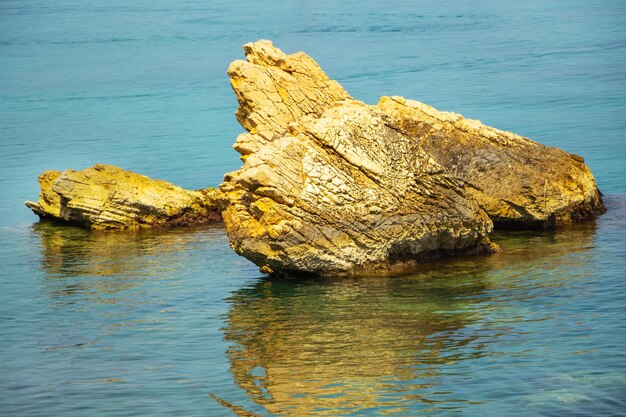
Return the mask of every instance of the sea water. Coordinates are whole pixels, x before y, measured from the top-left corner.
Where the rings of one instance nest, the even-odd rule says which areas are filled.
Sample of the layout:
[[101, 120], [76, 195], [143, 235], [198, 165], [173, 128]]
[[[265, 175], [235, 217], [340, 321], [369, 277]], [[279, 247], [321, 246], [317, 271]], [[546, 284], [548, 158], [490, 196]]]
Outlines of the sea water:
[[[626, 3], [619, 1], [398, 1], [216, 1], [152, 0], [89, 2], [74, 0], [1, 0], [0, 9], [0, 416], [133, 416], [328, 415], [616, 416], [626, 414], [626, 278], [626, 163]], [[241, 165], [231, 146], [240, 129], [233, 115], [237, 105], [225, 73], [230, 61], [243, 58], [241, 44], [264, 37], [287, 52], [305, 50], [355, 97], [372, 104], [382, 95], [402, 95], [585, 156], [610, 209], [601, 219], [558, 232], [494, 233], [504, 252], [490, 257], [456, 259], [432, 263], [407, 276], [375, 279], [278, 280], [262, 276], [253, 264], [233, 254], [220, 226], [148, 231], [97, 233], [38, 222], [22, 201], [38, 199], [37, 174], [47, 169], [82, 169], [97, 163], [110, 163], [191, 189], [219, 185], [223, 174]]]

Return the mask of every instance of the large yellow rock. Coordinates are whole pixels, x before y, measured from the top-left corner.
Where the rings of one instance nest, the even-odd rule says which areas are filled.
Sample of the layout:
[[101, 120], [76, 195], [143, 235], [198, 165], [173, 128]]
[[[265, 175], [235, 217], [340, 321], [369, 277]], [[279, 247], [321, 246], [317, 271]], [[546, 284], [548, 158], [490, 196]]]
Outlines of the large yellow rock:
[[221, 188], [230, 203], [223, 216], [231, 245], [235, 251], [251, 260], [267, 272], [305, 272], [324, 275], [403, 272], [420, 261], [440, 256], [493, 251], [497, 248], [486, 239], [495, 222], [500, 226], [523, 228], [550, 228], [591, 217], [604, 210], [594, 179], [582, 158], [554, 148], [549, 148], [517, 135], [492, 128], [452, 113], [439, 112], [428, 106], [398, 97], [383, 97], [378, 105], [370, 106], [351, 98], [339, 84], [331, 80], [312, 59], [302, 52], [286, 55], [266, 40], [244, 45], [247, 61], [235, 61], [228, 70], [239, 105], [236, 116], [247, 132], [239, 136], [234, 146], [245, 162], [241, 169], [226, 176]]
[[[222, 188], [230, 203], [223, 215], [231, 245], [234, 250], [270, 272], [305, 272], [323, 275], [382, 274], [402, 272], [414, 267], [416, 262], [446, 255], [495, 250], [486, 238], [493, 224], [486, 214], [466, 192], [462, 183], [449, 174], [408, 135], [396, 130], [376, 107], [347, 98], [332, 103], [330, 97], [339, 89], [318, 69], [312, 73], [321, 81], [310, 100], [315, 103], [315, 111], [300, 111], [304, 107], [310, 109], [307, 99], [297, 100], [294, 112], [284, 112], [283, 107], [291, 108], [291, 98], [277, 95], [261, 109], [252, 113], [257, 95], [274, 88], [264, 75], [272, 73], [271, 80], [278, 80], [286, 91], [298, 91], [299, 80], [290, 76], [290, 69], [301, 67], [300, 60], [311, 66], [311, 58], [301, 53], [286, 56], [266, 41], [245, 46], [249, 62], [261, 62], [272, 69], [261, 71], [248, 71], [245, 82], [238, 78], [233, 84], [240, 102], [238, 116], [257, 146], [238, 151], [247, 155], [242, 169], [226, 176]], [[262, 122], [253, 122], [241, 115], [254, 118], [260, 113], [264, 113], [263, 135], [255, 130]], [[255, 58], [257, 53], [263, 56], [281, 56], [280, 60]], [[327, 85], [331, 86], [331, 93], [323, 95]], [[315, 102], [318, 96], [325, 96], [328, 100]], [[236, 89], [245, 84], [245, 95]], [[286, 69], [281, 62], [291, 63]]]
[[110, 165], [99, 164], [81, 171], [68, 170], [63, 172], [53, 171], [46, 171], [39, 176], [41, 191], [38, 203], [26, 202], [27, 206], [41, 218], [63, 221], [96, 229], [129, 228], [197, 224], [220, 220], [221, 195], [218, 190], [210, 189], [194, 191], [186, 190], [164, 181], [156, 180]]

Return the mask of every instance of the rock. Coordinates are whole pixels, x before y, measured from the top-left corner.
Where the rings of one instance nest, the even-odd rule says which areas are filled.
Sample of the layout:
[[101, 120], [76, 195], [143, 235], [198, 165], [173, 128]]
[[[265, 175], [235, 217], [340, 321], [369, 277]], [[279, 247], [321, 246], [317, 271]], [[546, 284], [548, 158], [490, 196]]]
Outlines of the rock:
[[81, 171], [68, 170], [62, 173], [57, 171], [46, 171], [39, 176], [41, 191], [38, 203], [26, 202], [27, 206], [42, 219], [50, 219], [67, 222], [95, 229], [134, 228], [157, 226], [174, 226], [203, 223], [220, 220], [220, 211], [222, 207], [222, 198], [219, 190], [211, 189], [192, 191], [183, 189], [167, 182], [156, 180], [110, 165], [99, 164]]
[[[458, 114], [439, 111], [425, 104], [399, 97], [382, 97], [377, 106], [395, 129], [399, 129], [416, 140], [451, 174], [463, 181], [468, 190], [487, 212], [497, 227], [520, 229], [549, 229], [588, 219], [606, 210], [592, 174], [582, 157], [552, 147], [548, 147], [521, 136], [486, 126], [476, 120], [466, 119]], [[238, 120], [249, 132], [239, 136], [233, 147], [245, 157], [284, 133], [286, 126], [304, 115], [318, 116], [334, 102], [348, 98], [348, 93], [336, 82], [331, 80], [312, 59], [302, 52], [287, 55], [273, 46], [268, 40], [244, 45], [248, 61], [235, 61], [229, 69], [231, 83], [239, 101]]]
[[455, 176], [465, 182], [468, 190], [487, 212], [497, 227], [523, 229], [549, 229], [594, 217], [605, 210], [593, 176], [583, 158], [554, 147], [548, 147], [521, 136], [486, 126], [476, 120], [466, 119], [458, 114], [438, 111], [432, 107], [419, 102], [398, 97], [382, 97], [377, 106], [388, 118], [393, 126], [412, 137], [444, 167]]
[[233, 62], [228, 69], [231, 85], [236, 94], [239, 105], [236, 116], [241, 125], [249, 132], [239, 136], [234, 147], [242, 156], [255, 152], [264, 144], [268, 143], [276, 136], [282, 134], [289, 123], [305, 115], [318, 116], [334, 102], [349, 97], [348, 93], [335, 81], [330, 79], [312, 58], [301, 52], [287, 55], [273, 46], [270, 41], [263, 40], [243, 46], [247, 61], [239, 60]]
[[417, 262], [442, 256], [496, 251], [497, 247], [486, 238], [493, 225], [489, 215], [500, 226], [528, 228], [552, 227], [587, 218], [604, 210], [594, 179], [581, 158], [554, 148], [549, 148], [516, 135], [494, 129], [452, 113], [442, 113], [422, 104], [397, 97], [383, 97], [377, 106], [369, 106], [352, 98], [323, 72], [313, 60], [302, 52], [286, 55], [266, 40], [244, 45], [247, 61], [235, 61], [228, 70], [239, 105], [236, 118], [248, 132], [239, 136], [234, 146], [245, 162], [241, 169], [226, 176], [221, 188], [230, 204], [222, 214], [233, 250], [254, 262], [267, 272], [304, 272], [322, 275], [386, 274], [410, 270]]
[[[492, 228], [492, 223], [484, 211], [467, 194], [462, 183], [449, 174], [413, 138], [390, 125], [385, 115], [376, 108], [350, 98], [302, 53], [287, 56], [266, 41], [245, 46], [249, 63], [256, 67], [253, 71], [228, 71], [237, 78], [233, 85], [239, 101], [238, 120], [251, 133], [243, 136], [254, 145], [238, 150], [246, 156], [243, 168], [226, 176], [221, 188], [231, 203], [222, 213], [231, 245], [236, 252], [251, 260], [268, 272], [303, 272], [321, 275], [386, 274], [401, 272], [414, 267], [416, 262], [452, 254], [493, 251], [496, 247], [485, 238]], [[267, 97], [263, 91], [274, 91], [279, 83], [288, 91], [303, 91], [317, 85], [315, 93], [304, 93], [302, 101], [277, 94], [259, 107], [257, 96]], [[299, 80], [291, 75], [291, 69], [300, 67], [313, 68], [304, 87], [297, 88]], [[297, 103], [294, 111], [284, 111], [285, 106], [290, 109], [292, 101]], [[328, 87], [333, 93], [322, 94]], [[332, 103], [332, 96], [342, 100]], [[238, 62], [236, 68], [247, 67]]]

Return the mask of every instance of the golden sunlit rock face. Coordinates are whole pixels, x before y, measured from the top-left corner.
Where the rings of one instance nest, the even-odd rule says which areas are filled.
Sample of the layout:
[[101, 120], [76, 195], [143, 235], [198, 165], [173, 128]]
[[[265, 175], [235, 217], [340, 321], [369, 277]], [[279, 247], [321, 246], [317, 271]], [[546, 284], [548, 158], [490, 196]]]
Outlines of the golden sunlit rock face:
[[377, 105], [368, 105], [353, 98], [335, 81], [329, 78], [313, 59], [302, 52], [287, 55], [266, 40], [244, 45], [246, 60], [234, 61], [227, 71], [239, 104], [236, 117], [247, 132], [239, 135], [234, 145], [244, 163], [242, 168], [225, 176], [220, 189], [188, 190], [109, 165], [99, 165], [80, 171], [47, 171], [39, 176], [41, 191], [38, 203], [25, 202], [37, 215], [97, 229], [126, 228], [196, 224], [224, 219], [232, 249], [260, 266], [263, 272], [308, 273], [320, 275], [393, 274], [407, 272], [420, 262], [444, 256], [489, 253], [499, 250], [487, 237], [495, 225], [503, 228], [536, 229], [554, 228], [592, 217], [605, 209], [593, 177], [583, 158], [480, 123], [401, 97], [382, 97]]
[[[412, 138], [390, 123], [387, 116], [376, 108], [350, 98], [316, 66], [310, 58], [302, 53], [287, 56], [266, 41], [244, 46], [249, 63], [234, 63], [229, 71], [240, 105], [237, 116], [249, 133], [238, 139], [234, 147], [245, 155], [243, 168], [226, 176], [222, 188], [231, 203], [223, 214], [232, 248], [268, 271], [303, 272], [318, 274], [385, 274], [405, 271], [421, 260], [459, 253], [493, 251], [495, 247], [484, 237], [492, 230], [492, 222], [458, 180], [451, 175]], [[292, 73], [299, 73], [293, 68], [312, 68], [304, 84]], [[296, 91], [299, 99], [294, 101], [290, 91]], [[288, 92], [284, 94], [266, 94], [277, 90]]]
[[24, 203], [40, 217], [63, 221], [96, 229], [133, 228], [160, 226], [170, 226], [205, 223], [220, 220], [220, 194], [218, 190], [210, 189], [194, 191], [186, 190], [164, 181], [156, 180], [110, 165], [99, 164], [81, 171], [68, 170], [63, 172], [53, 171], [46, 171], [39, 176], [41, 191], [39, 201]]
[[417, 262], [441, 256], [495, 251], [497, 247], [486, 239], [495, 222], [500, 226], [516, 228], [550, 228], [591, 217], [604, 210], [594, 179], [582, 158], [482, 124], [455, 114], [440, 112], [423, 104], [398, 97], [383, 97], [375, 107], [350, 98], [337, 82], [331, 80], [310, 57], [300, 52], [288, 56], [266, 40], [244, 45], [247, 61], [234, 61], [228, 71], [239, 105], [236, 117], [248, 132], [239, 136], [234, 146], [245, 163], [240, 170], [226, 175], [221, 188], [230, 202], [223, 215], [231, 245], [236, 252], [251, 260], [268, 272], [304, 272], [325, 275], [374, 274], [404, 272]]
[[236, 113], [237, 120], [250, 133], [244, 133], [238, 137], [234, 147], [242, 156], [255, 152], [263, 145], [273, 140], [276, 135], [284, 131], [288, 123], [296, 120], [305, 115], [319, 116], [331, 105], [335, 102], [349, 97], [348, 93], [335, 81], [330, 79], [312, 58], [301, 52], [290, 55], [285, 54], [268, 41], [262, 40], [255, 43], [247, 44], [243, 47], [247, 60], [238, 60], [231, 63], [228, 72], [231, 84], [239, 103], [239, 107]]

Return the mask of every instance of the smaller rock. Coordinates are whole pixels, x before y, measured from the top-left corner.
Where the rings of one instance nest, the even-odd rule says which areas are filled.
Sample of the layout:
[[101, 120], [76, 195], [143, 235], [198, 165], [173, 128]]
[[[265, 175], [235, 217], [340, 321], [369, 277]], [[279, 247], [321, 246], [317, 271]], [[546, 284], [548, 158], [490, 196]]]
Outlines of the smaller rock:
[[206, 223], [221, 220], [221, 211], [223, 207], [223, 199], [219, 190], [209, 188], [202, 190], [186, 190], [164, 181], [157, 180], [110, 165], [99, 164], [81, 171], [69, 170], [63, 172], [55, 171], [46, 171], [38, 177], [41, 188], [38, 202], [24, 202], [42, 219], [49, 219], [71, 223], [95, 229], [136, 228], [159, 226], [177, 226]]

